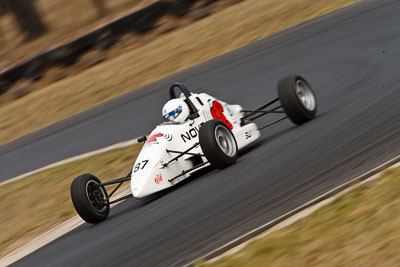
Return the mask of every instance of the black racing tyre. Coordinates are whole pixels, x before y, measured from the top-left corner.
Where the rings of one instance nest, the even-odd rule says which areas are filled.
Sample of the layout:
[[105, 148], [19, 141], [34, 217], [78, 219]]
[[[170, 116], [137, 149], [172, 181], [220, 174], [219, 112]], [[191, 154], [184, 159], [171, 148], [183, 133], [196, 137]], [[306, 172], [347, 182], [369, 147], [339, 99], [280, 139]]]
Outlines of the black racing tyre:
[[212, 166], [218, 169], [222, 169], [227, 167], [233, 164], [237, 161], [238, 155], [238, 149], [236, 140], [233, 134], [229, 128], [221, 120], [215, 119], [207, 122], [201, 125], [199, 132], [199, 142], [202, 150], [205, 156]]
[[95, 176], [91, 174], [84, 174], [77, 177], [72, 182], [70, 191], [73, 204], [77, 212], [83, 220], [89, 223], [94, 224], [98, 223], [106, 219], [109, 213], [110, 208], [108, 196], [106, 191], [104, 187], [99, 185], [101, 183], [99, 179]]
[[298, 75], [290, 75], [283, 78], [278, 82], [278, 95], [282, 106], [285, 112], [289, 118], [292, 122], [299, 125], [304, 123], [312, 119], [316, 116], [317, 110], [317, 103], [315, 95], [312, 88], [308, 82], [302, 77]]

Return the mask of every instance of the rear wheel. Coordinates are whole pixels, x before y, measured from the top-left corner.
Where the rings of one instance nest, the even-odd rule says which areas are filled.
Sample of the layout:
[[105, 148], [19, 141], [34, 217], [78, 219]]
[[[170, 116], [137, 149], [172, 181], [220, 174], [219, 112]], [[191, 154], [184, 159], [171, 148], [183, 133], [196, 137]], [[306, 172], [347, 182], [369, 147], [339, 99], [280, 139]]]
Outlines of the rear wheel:
[[106, 191], [104, 187], [100, 185], [100, 180], [95, 176], [91, 174], [85, 174], [75, 178], [71, 185], [71, 198], [74, 206], [77, 212], [83, 220], [89, 223], [93, 224], [98, 223], [106, 219], [109, 213], [110, 208], [108, 196]]
[[237, 161], [238, 155], [238, 149], [235, 137], [229, 128], [220, 120], [215, 119], [209, 121], [205, 123], [200, 127], [199, 134], [199, 140], [201, 148], [205, 156], [212, 166], [218, 169], [222, 169], [227, 167], [233, 164]]
[[317, 112], [317, 103], [315, 95], [312, 88], [308, 82], [302, 77], [298, 75], [290, 75], [283, 78], [278, 82], [278, 93], [281, 104], [285, 112], [291, 121], [296, 124], [302, 124], [314, 118]]

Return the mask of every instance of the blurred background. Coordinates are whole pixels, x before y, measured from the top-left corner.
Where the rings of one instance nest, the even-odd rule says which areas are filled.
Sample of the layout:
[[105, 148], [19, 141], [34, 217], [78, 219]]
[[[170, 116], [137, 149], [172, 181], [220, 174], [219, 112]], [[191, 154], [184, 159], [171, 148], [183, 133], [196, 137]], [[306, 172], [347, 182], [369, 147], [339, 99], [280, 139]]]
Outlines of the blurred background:
[[[268, 1], [255, 0], [240, 10], [231, 10], [229, 14], [216, 17], [211, 16], [227, 8], [248, 1], [236, 0], [87, 0], [78, 1], [57, 0], [0, 0], [0, 144], [4, 144], [84, 110], [109, 99], [230, 50], [254, 39], [254, 35], [260, 35], [256, 28], [249, 28], [249, 23], [254, 23], [254, 19], [245, 21], [246, 15], [257, 10], [264, 14], [269, 10], [264, 8]], [[264, 28], [268, 32], [271, 28]]]
[[129, 12], [144, 6], [155, 1], [149, 0], [83, 0], [79, 1], [59, 0], [0, 0], [0, 64], [0, 69], [3, 69], [14, 62], [33, 55], [40, 51], [73, 38], [80, 34], [87, 32], [107, 21], [111, 20], [124, 12]]
[[[9, 179], [62, 159], [74, 156], [81, 147], [88, 151], [110, 142], [110, 136], [123, 139], [121, 132], [138, 136], [134, 123], [144, 122], [143, 128], [162, 118], [158, 108], [149, 112], [144, 121], [141, 112], [128, 112], [123, 107], [112, 115], [93, 120], [98, 128], [87, 127], [88, 131], [70, 133], [39, 143], [32, 142], [13, 154], [8, 143], [133, 90], [250, 43], [356, 2], [357, 0], [29, 0], [0, 0], [0, 151], [0, 178]], [[392, 55], [398, 50], [397, 25], [400, 9], [398, 1], [378, 10], [374, 6], [359, 13], [341, 12], [342, 18], [334, 29], [315, 22], [313, 31], [303, 26], [296, 29], [306, 35], [280, 47], [284, 38], [276, 46], [272, 43], [263, 50], [245, 50], [224, 68], [215, 67], [192, 75], [189, 82], [201, 88], [211, 89], [225, 97], [240, 97], [240, 89], [247, 88], [250, 96], [240, 102], [251, 104], [282, 75], [294, 69], [304, 72], [317, 84], [323, 112], [312, 128], [300, 128], [284, 138], [273, 136], [262, 148], [247, 155], [243, 171], [261, 170], [243, 182], [254, 187], [247, 191], [247, 202], [241, 202], [236, 193], [242, 190], [240, 182], [227, 191], [226, 185], [231, 183], [232, 177], [222, 175], [216, 179], [202, 180], [203, 190], [223, 188], [226, 206], [220, 209], [229, 213], [233, 209], [230, 199], [240, 202], [232, 214], [239, 214], [245, 210], [256, 215], [272, 202], [266, 190], [278, 185], [302, 199], [310, 191], [299, 184], [315, 188], [314, 193], [349, 178], [353, 174], [376, 164], [398, 148], [398, 114], [397, 63]], [[371, 253], [368, 246], [358, 248], [381, 261], [397, 253], [400, 237], [394, 240], [392, 236], [399, 236], [399, 212], [399, 169], [386, 173], [384, 183], [369, 183], [354, 192], [355, 199], [347, 198], [308, 220], [285, 231], [293, 234], [284, 239], [282, 231], [267, 243], [267, 248], [249, 248], [253, 251], [285, 250], [278, 253], [263, 253], [267, 257], [277, 256], [277, 260], [288, 266], [295, 260], [289, 256], [298, 256], [297, 262], [314, 262], [316, 254], [341, 260], [344, 244], [353, 244], [356, 249], [360, 239], [371, 240], [363, 244], [378, 244], [376, 253]], [[110, 152], [62, 166], [0, 186], [0, 210], [8, 211], [0, 221], [0, 257], [76, 215], [70, 200], [69, 189], [73, 177], [85, 172], [93, 172], [102, 177], [121, 177], [130, 168], [139, 148], [135, 147]], [[166, 90], [164, 99], [155, 94], [144, 101], [160, 108], [167, 95]], [[269, 165], [258, 163], [266, 155], [278, 155], [271, 172]], [[199, 216], [197, 224], [206, 221], [213, 228], [219, 217]], [[218, 202], [193, 201], [191, 191], [185, 197], [193, 203], [212, 205]], [[291, 145], [298, 136], [304, 138], [295, 153]], [[263, 176], [267, 171], [277, 177], [268, 181]], [[309, 232], [298, 232], [304, 229], [317, 229], [312, 239]], [[314, 168], [304, 168], [303, 161], [312, 162]], [[314, 179], [315, 169], [321, 170], [321, 175]], [[385, 235], [391, 243], [379, 243]], [[329, 15], [323, 21], [334, 20], [335, 16]], [[294, 253], [293, 244], [303, 252]], [[133, 211], [122, 216], [137, 216]], [[128, 103], [135, 111], [134, 100]], [[243, 216], [246, 222], [258, 224]], [[67, 134], [73, 142], [63, 139]], [[365, 217], [371, 227], [365, 227]], [[102, 128], [112, 129], [104, 134]], [[242, 220], [231, 220], [240, 225]], [[274, 262], [269, 258], [261, 262]], [[346, 210], [356, 211], [349, 215]], [[328, 248], [326, 253], [319, 248]]]

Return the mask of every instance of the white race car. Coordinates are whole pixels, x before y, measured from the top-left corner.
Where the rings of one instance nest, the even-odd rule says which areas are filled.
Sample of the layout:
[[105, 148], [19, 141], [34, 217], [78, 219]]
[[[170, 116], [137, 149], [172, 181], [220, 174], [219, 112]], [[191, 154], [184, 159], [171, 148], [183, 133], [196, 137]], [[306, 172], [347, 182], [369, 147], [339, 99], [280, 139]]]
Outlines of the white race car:
[[[302, 124], [314, 118], [317, 110], [317, 103], [313, 90], [309, 84], [303, 77], [296, 75], [290, 75], [280, 80], [278, 84], [278, 97], [270, 102], [255, 110], [245, 110], [239, 105], [231, 105], [204, 93], [191, 93], [182, 83], [175, 83], [170, 89], [170, 99], [164, 106], [162, 110], [164, 122], [156, 127], [148, 137], [144, 136], [137, 139], [144, 144], [135, 162], [132, 169], [126, 177], [102, 183], [98, 178], [91, 174], [85, 174], [75, 178], [71, 186], [71, 196], [74, 207], [83, 220], [89, 223], [97, 223], [107, 218], [111, 204], [132, 197], [139, 199], [170, 187], [187, 178], [195, 172], [210, 165], [217, 169], [223, 169], [235, 163], [238, 157], [238, 151], [256, 141], [260, 136], [260, 130], [287, 118], [296, 124]], [[271, 113], [286, 113], [286, 116], [259, 128], [253, 121], [258, 118]], [[131, 194], [112, 201], [108, 200], [125, 181], [130, 181]], [[118, 184], [109, 195], [104, 186]]]

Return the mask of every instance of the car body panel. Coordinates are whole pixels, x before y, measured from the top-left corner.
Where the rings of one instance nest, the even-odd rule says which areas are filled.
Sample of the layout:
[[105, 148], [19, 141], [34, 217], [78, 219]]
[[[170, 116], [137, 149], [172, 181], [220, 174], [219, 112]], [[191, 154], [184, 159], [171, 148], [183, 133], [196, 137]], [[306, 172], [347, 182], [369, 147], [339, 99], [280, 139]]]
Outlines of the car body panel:
[[[230, 105], [207, 94], [203, 93], [198, 94], [192, 93], [189, 98], [197, 109], [199, 117], [188, 120], [181, 124], [168, 122], [159, 125], [151, 132], [138, 156], [132, 169], [131, 178], [131, 187], [132, 195], [136, 198], [142, 198], [172, 186], [184, 179], [188, 178], [192, 172], [185, 173], [183, 176], [181, 172], [189, 170], [201, 163], [208, 161], [204, 156], [197, 156], [184, 154], [166, 166], [164, 164], [178, 156], [179, 152], [183, 152], [192, 147], [199, 142], [199, 131], [202, 124], [210, 120], [218, 118], [222, 120], [231, 130], [236, 139], [239, 150], [252, 143], [260, 137], [260, 134], [255, 123], [249, 123], [241, 126], [241, 120], [244, 115], [243, 108], [239, 105]], [[203, 155], [199, 144], [190, 151], [190, 153]], [[193, 171], [209, 166], [208, 163]], [[180, 179], [172, 179], [178, 176]], [[186, 99], [182, 94], [181, 98]]]

